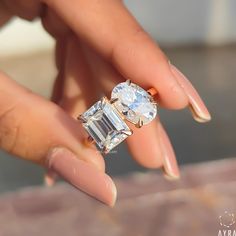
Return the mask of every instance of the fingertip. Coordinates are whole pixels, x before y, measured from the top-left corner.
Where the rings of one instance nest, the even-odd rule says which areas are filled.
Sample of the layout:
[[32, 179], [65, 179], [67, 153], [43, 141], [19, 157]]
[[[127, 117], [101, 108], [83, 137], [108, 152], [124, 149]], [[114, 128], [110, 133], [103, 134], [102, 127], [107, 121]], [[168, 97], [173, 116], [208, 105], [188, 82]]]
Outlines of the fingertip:
[[58, 177], [58, 176], [54, 171], [48, 170], [46, 174], [44, 176], [44, 182], [45, 186], [50, 187], [54, 186]]
[[134, 159], [141, 165], [146, 168], [152, 169], [156, 169], [161, 167], [163, 164], [162, 154], [161, 153], [159, 139], [157, 132], [157, 123], [154, 119], [151, 123], [141, 128], [135, 128], [135, 130], [132, 136], [130, 136], [127, 140], [128, 147]]
[[185, 95], [183, 96], [181, 92], [180, 94], [179, 94], [175, 96], [177, 99], [172, 98], [171, 100], [170, 98], [170, 100], [163, 97], [164, 98], [159, 99], [158, 104], [162, 107], [167, 109], [176, 110], [180, 110], [186, 108], [188, 105], [188, 100], [186, 96]]
[[172, 180], [177, 179], [180, 177], [180, 173], [174, 150], [168, 136], [161, 123], [159, 121], [158, 126], [158, 132], [160, 140], [160, 145], [163, 157], [163, 166], [164, 176], [165, 176]]
[[163, 175], [166, 180], [171, 181], [175, 181], [180, 179], [180, 175], [173, 175], [169, 173], [166, 173], [166, 171], [163, 167]]
[[207, 122], [211, 120], [211, 115], [202, 99], [197, 91], [191, 83], [182, 72], [173, 65], [170, 64], [170, 67], [178, 82], [183, 89], [188, 99], [188, 102], [189, 108], [192, 113], [194, 119], [199, 122], [204, 123], [202, 122]]
[[111, 194], [109, 195], [107, 195], [107, 198], [104, 202], [109, 206], [113, 208], [115, 205], [117, 198], [117, 189], [115, 184], [111, 177], [107, 175], [107, 177], [109, 181], [108, 189], [109, 187], [111, 191], [110, 190]]
[[166, 71], [166, 80], [168, 80], [170, 81], [166, 83], [166, 87], [163, 87], [162, 91], [160, 91], [160, 102], [159, 102], [161, 106], [169, 109], [178, 110], [183, 109], [187, 107], [189, 103], [188, 97], [185, 92], [184, 90], [178, 82], [175, 73], [173, 73], [169, 64], [168, 63], [168, 68]]
[[83, 160], [78, 159], [78, 157], [68, 149], [61, 147], [56, 147], [49, 152], [47, 157], [48, 163], [49, 168], [54, 171], [76, 188], [82, 191], [100, 201], [110, 206], [114, 206], [116, 199], [116, 194], [117, 196], [115, 184], [109, 176], [103, 172], [99, 170], [93, 165]]

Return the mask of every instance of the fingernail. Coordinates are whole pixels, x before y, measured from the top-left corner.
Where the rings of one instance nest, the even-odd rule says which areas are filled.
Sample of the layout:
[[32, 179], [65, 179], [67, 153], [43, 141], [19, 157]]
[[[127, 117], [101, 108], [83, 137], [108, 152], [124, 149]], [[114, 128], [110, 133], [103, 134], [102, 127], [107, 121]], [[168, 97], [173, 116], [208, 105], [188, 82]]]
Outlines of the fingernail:
[[49, 168], [54, 171], [71, 184], [80, 190], [84, 192], [102, 202], [110, 206], [114, 206], [116, 199], [116, 188], [114, 183], [110, 177], [101, 171], [97, 170], [95, 166], [87, 162], [81, 160], [77, 158], [77, 156], [67, 149], [58, 147], [51, 150], [47, 156], [48, 164]]
[[175, 154], [169, 139], [166, 133], [166, 132], [160, 123], [158, 125], [158, 130], [160, 141], [160, 145], [163, 157], [163, 166], [164, 176], [168, 179], [175, 180], [180, 178], [180, 173], [179, 168], [177, 163]]
[[194, 119], [199, 122], [207, 122], [211, 120], [211, 116], [208, 110], [200, 96], [196, 90], [190, 82], [174, 65], [170, 64], [170, 65], [172, 72], [175, 76], [178, 82], [185, 92], [188, 97], [189, 101], [189, 107]]
[[54, 171], [50, 170], [47, 170], [49, 171], [45, 174], [44, 178], [44, 182], [45, 186], [50, 187], [51, 187], [55, 184], [58, 177], [58, 176]]

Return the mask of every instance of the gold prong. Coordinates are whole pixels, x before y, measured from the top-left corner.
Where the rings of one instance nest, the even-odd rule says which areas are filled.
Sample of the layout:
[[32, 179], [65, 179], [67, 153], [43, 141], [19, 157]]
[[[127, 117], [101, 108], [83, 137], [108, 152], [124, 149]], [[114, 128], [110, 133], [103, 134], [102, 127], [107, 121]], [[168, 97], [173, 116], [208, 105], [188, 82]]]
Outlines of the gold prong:
[[91, 143], [95, 142], [94, 141], [94, 139], [90, 136], [88, 136], [87, 140]]
[[138, 122], [136, 122], [138, 123], [134, 125], [138, 128], [141, 128], [143, 125], [143, 120], [142, 122], [141, 117]]
[[83, 115], [80, 115], [76, 118], [83, 123], [86, 123], [87, 122], [85, 118], [84, 119]]
[[84, 141], [86, 146], [90, 146], [95, 143], [95, 140], [90, 136], [89, 136], [84, 140], [86, 141]]
[[155, 96], [157, 94], [157, 90], [155, 88], [151, 88], [147, 90], [147, 93], [152, 96]]
[[108, 151], [107, 147], [104, 146], [102, 150], [102, 153], [107, 154], [109, 153], [109, 149]]
[[112, 98], [110, 101], [111, 104], [113, 104], [118, 101], [118, 98]]
[[131, 84], [131, 80], [127, 79], [129, 80], [126, 80], [126, 82], [129, 86]]
[[102, 96], [101, 103], [101, 107], [103, 108], [105, 106], [107, 99], [105, 96], [103, 98]]
[[131, 130], [122, 130], [121, 132], [126, 135], [129, 136], [133, 134], [133, 131]]

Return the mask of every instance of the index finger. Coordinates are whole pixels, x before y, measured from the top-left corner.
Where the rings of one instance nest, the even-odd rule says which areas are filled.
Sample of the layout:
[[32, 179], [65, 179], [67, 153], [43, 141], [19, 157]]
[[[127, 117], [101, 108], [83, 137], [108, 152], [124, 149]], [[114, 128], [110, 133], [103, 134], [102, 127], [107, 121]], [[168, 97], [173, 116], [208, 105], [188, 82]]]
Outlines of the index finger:
[[118, 71], [125, 77], [142, 86], [147, 89], [153, 87], [157, 89], [159, 95], [160, 103], [166, 107], [177, 109], [185, 107], [188, 103], [187, 97], [180, 85], [179, 85], [171, 71], [168, 61], [162, 51], [145, 31], [141, 27], [125, 7], [121, 1], [115, 0], [92, 1], [80, 0], [43, 0], [58, 13], [81, 39], [85, 41], [104, 57], [111, 62]]

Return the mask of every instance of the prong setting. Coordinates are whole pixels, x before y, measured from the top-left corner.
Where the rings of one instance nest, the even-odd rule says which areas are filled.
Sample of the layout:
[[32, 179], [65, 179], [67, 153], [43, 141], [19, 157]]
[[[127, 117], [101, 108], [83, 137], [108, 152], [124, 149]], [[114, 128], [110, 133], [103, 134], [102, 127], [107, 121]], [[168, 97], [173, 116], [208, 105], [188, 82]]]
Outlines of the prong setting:
[[110, 100], [110, 103], [113, 104], [118, 101], [118, 98], [114, 98]]
[[125, 81], [127, 82], [126, 83], [130, 86], [131, 84], [131, 80], [129, 79]]
[[[86, 122], [82, 123], [83, 126], [91, 137], [89, 138], [88, 142], [92, 141], [95, 142], [102, 152], [105, 154], [107, 153], [120, 143], [126, 139], [130, 134], [128, 126], [123, 119], [122, 115], [118, 111], [111, 103], [106, 97], [104, 97], [87, 110], [82, 116]], [[124, 129], [127, 132], [123, 132]]]
[[147, 92], [150, 96], [154, 96], [158, 93], [157, 92], [155, 88], [151, 88], [147, 90]]
[[102, 153], [107, 154], [109, 153], [109, 150], [105, 145], [102, 149]]
[[101, 108], [105, 108], [103, 107], [105, 106], [108, 99], [104, 96], [103, 98], [102, 96], [101, 103]]
[[124, 135], [130, 136], [134, 133], [133, 132], [132, 130], [121, 130], [121, 133], [126, 134]]
[[[114, 104], [115, 108], [123, 115], [126, 120], [134, 124], [137, 124], [137, 127], [140, 127], [149, 123], [154, 119], [157, 113], [157, 105], [153, 98], [151, 95], [157, 91], [154, 89], [150, 89], [148, 92], [142, 88], [128, 80], [127, 81], [119, 84], [112, 90], [111, 98], [112, 100], [118, 98], [118, 99]], [[141, 121], [138, 120], [141, 118]]]
[[83, 123], [86, 123], [88, 121], [82, 116], [84, 115], [80, 115], [76, 118]]
[[140, 117], [138, 121], [135, 125], [137, 128], [141, 128], [144, 124], [142, 120], [141, 119]]
[[95, 143], [95, 140], [89, 135], [85, 140], [85, 145], [89, 146]]
[[90, 136], [88, 136], [87, 140], [89, 143], [93, 143], [94, 141], [94, 139]]

